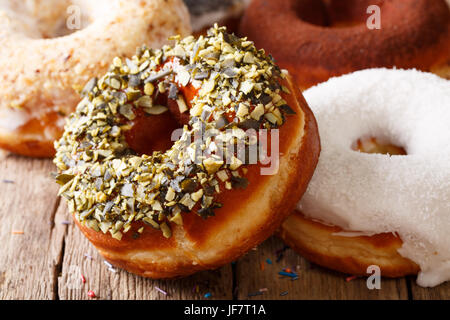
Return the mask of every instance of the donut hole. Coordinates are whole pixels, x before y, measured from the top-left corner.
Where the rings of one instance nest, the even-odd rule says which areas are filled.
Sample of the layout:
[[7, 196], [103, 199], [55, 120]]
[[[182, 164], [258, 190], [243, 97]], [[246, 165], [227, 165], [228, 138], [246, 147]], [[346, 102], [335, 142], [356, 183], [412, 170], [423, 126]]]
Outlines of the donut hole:
[[381, 7], [384, 1], [385, 0], [348, 0], [344, 1], [340, 0], [310, 0], [308, 1], [299, 1], [296, 5], [295, 11], [296, 11], [299, 18], [305, 22], [322, 27], [333, 28], [344, 28], [365, 25], [368, 18], [367, 9], [369, 5], [377, 5]]
[[166, 94], [159, 94], [155, 101], [157, 105], [167, 106], [169, 110], [157, 115], [150, 115], [141, 110], [137, 110], [136, 118], [132, 122], [132, 128], [125, 133], [125, 137], [129, 147], [133, 151], [138, 155], [148, 154], [149, 155], [156, 151], [164, 152], [170, 149], [174, 143], [173, 139], [176, 135], [172, 136], [175, 130], [182, 128], [184, 124], [187, 124], [189, 117], [183, 117], [186, 115], [181, 115], [178, 110], [178, 105], [173, 99], [169, 99]]
[[83, 0], [78, 1], [60, 0], [50, 0], [42, 1], [32, 0], [30, 1], [5, 1], [0, 3], [0, 10], [5, 11], [9, 16], [13, 18], [13, 23], [12, 27], [18, 32], [24, 34], [26, 37], [34, 39], [51, 39], [66, 36], [78, 31], [84, 29], [92, 23], [93, 17], [90, 15], [91, 11], [85, 4]]
[[352, 144], [351, 148], [355, 151], [371, 154], [399, 155], [407, 155], [406, 149], [401, 146], [398, 146], [390, 142], [386, 139], [383, 139], [375, 137], [363, 137], [365, 138], [360, 138]]
[[172, 133], [180, 127], [180, 126], [171, 112], [167, 111], [159, 115], [149, 115], [142, 113], [138, 115], [132, 124], [132, 128], [126, 132], [125, 137], [130, 149], [134, 151], [137, 155], [141, 155], [145, 154], [150, 155], [155, 151], [159, 151], [164, 152], [172, 147], [173, 143], [172, 138]]

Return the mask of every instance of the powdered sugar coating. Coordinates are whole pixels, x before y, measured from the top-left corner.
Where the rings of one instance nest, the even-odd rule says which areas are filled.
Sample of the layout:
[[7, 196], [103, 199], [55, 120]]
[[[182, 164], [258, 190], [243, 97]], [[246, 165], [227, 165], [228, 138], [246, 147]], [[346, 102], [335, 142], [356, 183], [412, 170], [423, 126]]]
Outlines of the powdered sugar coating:
[[[318, 166], [306, 192], [299, 204], [299, 209], [308, 216], [337, 225], [345, 229], [371, 233], [396, 232], [404, 242], [399, 253], [420, 265], [421, 271], [416, 282], [422, 286], [434, 286], [450, 279], [450, 82], [432, 74], [411, 70], [368, 69], [332, 79], [304, 92], [305, 97], [314, 113], [318, 122], [322, 148]], [[352, 144], [359, 138], [368, 136], [383, 138], [394, 144], [404, 147], [407, 152], [407, 156], [394, 156], [360, 153], [351, 149]]]

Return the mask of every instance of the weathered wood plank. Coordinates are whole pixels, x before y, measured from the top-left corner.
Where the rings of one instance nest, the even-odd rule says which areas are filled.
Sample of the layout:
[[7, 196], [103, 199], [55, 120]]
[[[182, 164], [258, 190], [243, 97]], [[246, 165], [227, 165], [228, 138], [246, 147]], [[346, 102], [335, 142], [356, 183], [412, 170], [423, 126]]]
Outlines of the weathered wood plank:
[[0, 299], [54, 299], [56, 295], [56, 275], [61, 258], [65, 225], [55, 223], [55, 213], [58, 202], [56, 185], [51, 179], [49, 174], [54, 168], [50, 160], [42, 160], [26, 158], [2, 153], [0, 160], [0, 240], [1, 245], [0, 256]]
[[[404, 278], [395, 280], [382, 278], [380, 290], [368, 290], [366, 283], [366, 279], [362, 278], [346, 281], [346, 275], [326, 270], [310, 263], [290, 249], [286, 249], [281, 260], [276, 262], [277, 256], [275, 252], [285, 246], [279, 239], [272, 237], [259, 246], [257, 250], [249, 252], [245, 257], [237, 261], [236, 268], [237, 272], [236, 277], [239, 299], [252, 299], [247, 295], [258, 292], [262, 288], [268, 288], [262, 295], [254, 296], [258, 299], [284, 299], [288, 300], [297, 299], [408, 299], [406, 282]], [[297, 269], [299, 276], [297, 280], [279, 276], [278, 272], [284, 268]], [[272, 265], [267, 263], [266, 259], [272, 260]], [[265, 266], [262, 271], [261, 262]], [[280, 294], [288, 292], [285, 296]]]
[[450, 300], [450, 281], [433, 288], [427, 288], [421, 287], [417, 285], [415, 277], [412, 277], [407, 279], [410, 283], [412, 298], [415, 300]]
[[[204, 294], [208, 292], [212, 294], [211, 299], [232, 299], [232, 269], [230, 264], [218, 270], [201, 272], [188, 278], [173, 280], [152, 280], [133, 275], [123, 270], [117, 269], [115, 273], [110, 271], [102, 258], [74, 224], [70, 224], [66, 238], [62, 273], [59, 279], [59, 299], [88, 299], [87, 290], [93, 290], [99, 299], [124, 299], [129, 300], [152, 299], [204, 299]], [[81, 273], [86, 278], [86, 284], [81, 283]], [[160, 288], [169, 294], [166, 296], [155, 288]], [[65, 211], [65, 204], [62, 200], [60, 209]], [[66, 213], [67, 219], [70, 219], [69, 214]], [[93, 258], [86, 257], [87, 255]]]
[[[115, 273], [108, 270], [101, 257], [75, 226], [67, 212], [65, 203], [57, 198], [57, 186], [48, 175], [55, 169], [50, 161], [26, 158], [2, 153], [0, 158], [0, 239], [2, 246], [0, 253], [0, 299], [88, 299], [87, 290], [93, 290], [100, 299], [204, 299], [204, 294], [210, 292], [213, 299], [231, 299], [233, 295], [233, 267], [229, 264], [218, 270], [203, 272], [184, 279], [155, 281], [138, 277], [118, 269]], [[256, 292], [261, 288], [268, 288], [257, 299], [408, 299], [407, 283], [413, 299], [450, 299], [450, 282], [434, 288], [421, 288], [415, 284], [415, 278], [391, 280], [383, 278], [381, 290], [367, 290], [365, 279], [357, 279], [347, 282], [346, 275], [329, 271], [311, 264], [290, 249], [284, 250], [284, 257], [277, 263], [275, 252], [285, 245], [275, 237], [270, 239], [235, 263], [237, 288], [236, 292], [238, 299], [250, 299], [247, 294]], [[294, 281], [279, 276], [278, 272], [285, 267], [293, 269], [299, 266], [299, 279]], [[157, 287], [167, 292], [167, 296], [158, 291]], [[81, 281], [81, 274], [86, 278], [86, 284]], [[266, 259], [271, 259], [272, 265], [267, 264]], [[261, 271], [261, 261], [265, 267]], [[287, 295], [279, 295], [287, 291]]]

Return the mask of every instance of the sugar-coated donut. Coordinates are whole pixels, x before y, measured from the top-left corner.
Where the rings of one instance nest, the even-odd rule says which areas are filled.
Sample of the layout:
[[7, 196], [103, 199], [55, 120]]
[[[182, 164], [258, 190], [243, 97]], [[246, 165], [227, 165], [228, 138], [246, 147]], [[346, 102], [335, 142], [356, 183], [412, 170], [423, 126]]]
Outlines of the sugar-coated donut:
[[54, 155], [53, 141], [62, 135], [65, 116], [72, 112], [79, 101], [77, 90], [81, 90], [87, 81], [95, 75], [106, 71], [111, 60], [116, 56], [132, 56], [138, 46], [145, 44], [158, 47], [164, 44], [171, 34], [189, 34], [190, 28], [188, 11], [181, 0], [101, 0], [97, 1], [81, 0], [33, 0], [29, 1], [0, 1], [0, 147], [19, 154], [40, 157], [50, 157]]
[[[362, 69], [383, 67], [414, 68], [435, 73], [445, 78], [450, 78], [450, 11], [444, 0], [287, 0], [283, 1], [271, 0], [253, 0], [242, 18], [240, 29], [240, 34], [254, 41], [257, 47], [261, 47], [273, 56], [281, 67], [288, 69], [303, 90], [329, 78]], [[374, 7], [378, 5], [381, 29], [377, 29], [371, 16], [376, 14]]]
[[[54, 161], [58, 168], [57, 182], [61, 184], [60, 194], [68, 199], [68, 205], [82, 231], [107, 260], [133, 273], [154, 278], [164, 278], [188, 275], [199, 270], [214, 268], [234, 260], [269, 236], [295, 207], [312, 175], [317, 162], [320, 146], [315, 120], [300, 92], [287, 73], [281, 71], [262, 50], [257, 51], [252, 42], [234, 37], [216, 26], [209, 30], [206, 37], [177, 39], [175, 46], [164, 46], [162, 50], [144, 48], [126, 64], [119, 58], [115, 58], [109, 72], [94, 83], [69, 119], [62, 138], [55, 145], [57, 152]], [[179, 139], [171, 143], [157, 145], [161, 141], [170, 140], [174, 118], [183, 126]], [[265, 141], [270, 152], [251, 153], [253, 146], [260, 146]], [[267, 162], [269, 153], [273, 159], [270, 173]]]
[[[450, 279], [450, 120], [450, 82], [435, 75], [414, 70], [369, 69], [329, 80], [305, 91], [304, 95], [317, 119], [322, 147], [319, 163], [307, 191], [298, 205], [297, 211], [282, 224], [281, 236], [288, 244], [314, 262], [346, 273], [366, 275], [366, 268], [370, 265], [380, 265], [382, 276], [400, 276], [419, 272], [418, 284], [422, 286], [433, 286]], [[363, 137], [376, 137], [404, 148], [407, 155], [391, 155], [362, 153], [352, 150], [352, 144]]]

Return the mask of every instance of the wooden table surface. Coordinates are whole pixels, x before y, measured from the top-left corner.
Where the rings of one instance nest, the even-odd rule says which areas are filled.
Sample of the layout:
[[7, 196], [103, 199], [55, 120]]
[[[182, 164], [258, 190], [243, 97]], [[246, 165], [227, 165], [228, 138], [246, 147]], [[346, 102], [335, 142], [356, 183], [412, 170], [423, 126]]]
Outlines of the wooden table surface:
[[[283, 244], [280, 240], [272, 237], [237, 261], [218, 270], [202, 272], [182, 280], [152, 280], [139, 277], [118, 269], [111, 269], [75, 226], [66, 209], [66, 204], [57, 197], [57, 186], [49, 175], [55, 169], [51, 161], [25, 158], [5, 153], [0, 153], [0, 299], [90, 299], [86, 293], [91, 289], [99, 299], [205, 299], [205, 294], [210, 293], [210, 299], [233, 299], [237, 300], [260, 299], [450, 299], [450, 282], [434, 288], [423, 288], [416, 286], [414, 278], [382, 279], [380, 290], [367, 288], [365, 278], [359, 278], [348, 281], [348, 275], [332, 272], [311, 264]], [[287, 267], [298, 271], [298, 279], [285, 278], [278, 275], [279, 271]]]

